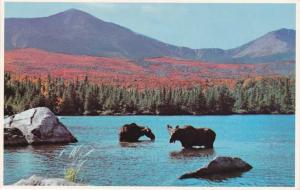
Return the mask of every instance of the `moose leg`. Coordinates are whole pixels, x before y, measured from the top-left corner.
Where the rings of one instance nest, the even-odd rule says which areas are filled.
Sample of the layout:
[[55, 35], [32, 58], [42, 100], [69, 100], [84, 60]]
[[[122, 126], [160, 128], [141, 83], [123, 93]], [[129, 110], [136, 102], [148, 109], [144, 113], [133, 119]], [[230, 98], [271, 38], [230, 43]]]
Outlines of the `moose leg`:
[[188, 144], [184, 143], [182, 143], [182, 145], [185, 149], [189, 149], [193, 147], [192, 146]]
[[204, 146], [209, 149], [212, 148], [213, 148], [213, 144], [209, 144], [209, 145]]
[[213, 148], [213, 141], [209, 142], [205, 145], [205, 148]]

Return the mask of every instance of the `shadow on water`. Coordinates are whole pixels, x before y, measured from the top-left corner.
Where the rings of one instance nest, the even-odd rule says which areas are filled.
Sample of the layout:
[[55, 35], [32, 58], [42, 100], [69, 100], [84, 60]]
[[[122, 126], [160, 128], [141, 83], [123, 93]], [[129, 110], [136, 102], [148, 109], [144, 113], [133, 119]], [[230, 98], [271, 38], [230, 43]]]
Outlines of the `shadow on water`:
[[153, 143], [153, 141], [149, 140], [140, 140], [137, 142], [119, 142], [120, 146], [124, 148], [136, 148], [141, 147], [145, 145]]
[[52, 144], [54, 145], [38, 145], [34, 146], [30, 145], [21, 147], [5, 147], [5, 151], [8, 153], [21, 153], [23, 152], [30, 153], [32, 154], [45, 156], [49, 158], [53, 158], [55, 154], [56, 155], [68, 145], [64, 144], [66, 145]]
[[215, 155], [215, 151], [212, 147], [212, 149], [199, 148], [195, 148], [185, 149], [185, 148], [180, 151], [174, 151], [170, 153], [170, 157], [173, 159], [184, 159], [194, 157], [207, 157]]
[[231, 172], [231, 173], [215, 174], [213, 175], [203, 176], [200, 178], [199, 179], [203, 178], [204, 179], [216, 182], [221, 182], [227, 180], [231, 178], [235, 178], [240, 177], [242, 176], [243, 172]]

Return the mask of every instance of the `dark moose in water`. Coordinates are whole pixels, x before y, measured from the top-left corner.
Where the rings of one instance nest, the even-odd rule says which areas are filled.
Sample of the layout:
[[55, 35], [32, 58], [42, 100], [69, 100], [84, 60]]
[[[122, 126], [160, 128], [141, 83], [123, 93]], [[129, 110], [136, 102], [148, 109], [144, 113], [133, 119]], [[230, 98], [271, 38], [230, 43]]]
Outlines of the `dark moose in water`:
[[194, 146], [203, 146], [206, 148], [213, 148], [213, 144], [215, 140], [216, 136], [215, 132], [212, 130], [208, 128], [195, 128], [191, 126], [184, 126], [183, 128], [179, 128], [178, 124], [174, 130], [170, 125], [167, 125], [167, 128], [171, 137], [169, 142], [174, 144], [176, 140], [180, 141], [183, 147], [186, 148], [191, 148]]
[[151, 129], [147, 127], [143, 127], [136, 125], [138, 124], [133, 123], [131, 124], [127, 124], [123, 126], [120, 130], [119, 135], [119, 141], [122, 142], [138, 142], [139, 138], [144, 135], [151, 139], [153, 142], [155, 139], [155, 135], [153, 134]]

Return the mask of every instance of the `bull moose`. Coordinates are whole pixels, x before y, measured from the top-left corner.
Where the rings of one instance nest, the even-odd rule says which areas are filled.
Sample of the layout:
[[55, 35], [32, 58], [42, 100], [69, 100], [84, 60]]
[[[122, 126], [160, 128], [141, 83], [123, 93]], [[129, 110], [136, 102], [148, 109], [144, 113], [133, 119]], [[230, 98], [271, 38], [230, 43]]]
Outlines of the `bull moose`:
[[144, 135], [151, 139], [152, 141], [155, 140], [155, 135], [153, 134], [151, 129], [147, 127], [139, 126], [137, 124], [133, 123], [129, 124], [125, 124], [120, 130], [119, 135], [119, 141], [122, 142], [138, 142], [138, 139], [142, 136]]
[[186, 148], [191, 148], [194, 146], [203, 146], [206, 148], [213, 148], [213, 144], [215, 140], [216, 136], [216, 134], [212, 129], [206, 128], [195, 128], [189, 125], [182, 128], [181, 129], [178, 125], [174, 130], [171, 125], [167, 125], [167, 128], [170, 134], [170, 143], [175, 143], [176, 141], [180, 141], [183, 147]]

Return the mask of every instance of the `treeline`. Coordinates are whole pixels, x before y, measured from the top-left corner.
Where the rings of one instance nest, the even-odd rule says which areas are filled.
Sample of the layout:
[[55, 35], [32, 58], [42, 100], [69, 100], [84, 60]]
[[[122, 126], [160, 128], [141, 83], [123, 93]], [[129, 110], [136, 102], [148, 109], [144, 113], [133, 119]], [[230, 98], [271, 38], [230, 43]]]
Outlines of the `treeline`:
[[9, 73], [5, 73], [5, 80], [4, 84], [5, 92], [5, 114], [9, 115], [23, 111], [34, 107], [45, 106], [49, 108], [57, 115], [106, 115], [129, 114], [156, 114], [160, 115], [193, 114], [218, 114], [247, 113], [267, 114], [272, 113], [295, 113], [295, 80], [288, 78], [273, 78], [249, 79], [238, 81], [234, 89], [230, 90], [227, 86], [214, 86], [204, 89], [199, 86], [191, 89], [179, 88], [174, 89], [166, 88], [141, 90], [105, 85], [99, 85], [90, 83], [87, 76], [84, 80], [66, 81], [61, 78], [52, 79], [50, 76], [45, 80], [38, 79], [34, 80], [26, 78], [23, 80], [14, 80]]

